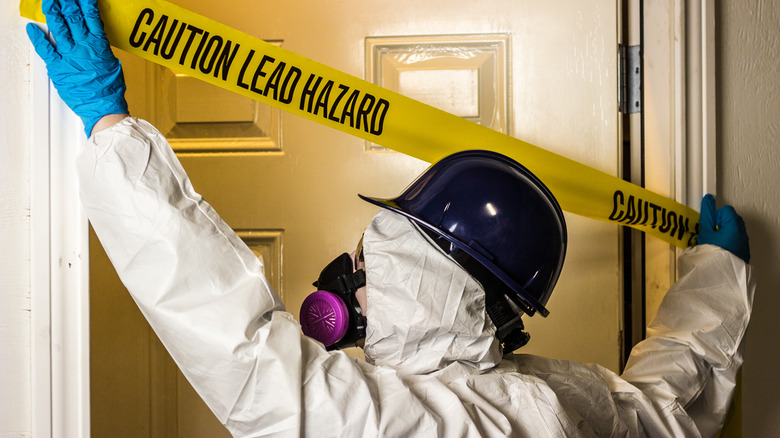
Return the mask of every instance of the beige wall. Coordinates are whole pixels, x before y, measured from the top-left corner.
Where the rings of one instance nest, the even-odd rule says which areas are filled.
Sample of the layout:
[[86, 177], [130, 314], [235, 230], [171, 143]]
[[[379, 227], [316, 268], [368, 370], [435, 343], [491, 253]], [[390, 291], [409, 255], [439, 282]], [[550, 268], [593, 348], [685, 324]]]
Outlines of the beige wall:
[[28, 57], [29, 51], [23, 20], [18, 18], [18, 1], [2, 1], [0, 5], [0, 437], [26, 437], [31, 435], [30, 403], [30, 310], [29, 247], [29, 159], [28, 136], [29, 104]]
[[780, 86], [780, 0], [731, 0], [717, 3], [716, 25], [718, 54], [717, 64], [718, 102], [718, 186], [719, 200], [733, 204], [745, 218], [751, 240], [752, 261], [758, 282], [754, 311], [748, 334], [743, 372], [743, 436], [748, 437], [780, 436], [780, 374], [777, 370], [780, 363], [780, 294], [776, 288], [780, 283], [780, 220]]

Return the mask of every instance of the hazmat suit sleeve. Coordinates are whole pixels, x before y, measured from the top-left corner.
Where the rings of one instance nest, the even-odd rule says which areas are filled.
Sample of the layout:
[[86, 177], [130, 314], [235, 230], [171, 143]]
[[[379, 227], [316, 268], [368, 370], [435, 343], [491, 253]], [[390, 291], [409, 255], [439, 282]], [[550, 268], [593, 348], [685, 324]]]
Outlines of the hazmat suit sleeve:
[[442, 382], [431, 376], [402, 377], [392, 368], [376, 366], [349, 357], [341, 351], [329, 352], [319, 343], [303, 335], [296, 320], [285, 309], [263, 275], [260, 261], [194, 189], [166, 139], [149, 123], [129, 117], [109, 128], [93, 134], [77, 160], [82, 202], [97, 235], [124, 285], [189, 382], [234, 437], [279, 436], [283, 437], [450, 436], [507, 436], [505, 421], [498, 432], [492, 434], [474, 413], [473, 402], [466, 403]]
[[335, 397], [323, 391], [320, 399], [304, 397], [306, 381], [324, 368], [323, 361], [332, 368], [343, 367], [341, 373], [347, 381], [360, 378], [361, 373], [345, 354], [330, 354], [319, 344], [301, 335], [299, 325], [283, 308], [281, 301], [263, 276], [261, 262], [193, 189], [184, 171], [164, 137], [147, 122], [127, 117], [120, 123], [93, 136], [77, 159], [82, 202], [97, 234], [123, 283], [186, 377], [222, 423], [236, 436], [262, 436], [275, 433], [284, 436], [304, 436], [304, 405]]
[[715, 436], [723, 425], [731, 403], [737, 373], [743, 361], [742, 354], [744, 338], [751, 312], [755, 285], [750, 266], [733, 254], [713, 245], [701, 245], [685, 251], [679, 260], [680, 278], [664, 298], [656, 316], [648, 327], [646, 340], [639, 343], [632, 351], [622, 378], [637, 387], [651, 400], [656, 410], [663, 415], [682, 416], [682, 408], [695, 424], [702, 436]]

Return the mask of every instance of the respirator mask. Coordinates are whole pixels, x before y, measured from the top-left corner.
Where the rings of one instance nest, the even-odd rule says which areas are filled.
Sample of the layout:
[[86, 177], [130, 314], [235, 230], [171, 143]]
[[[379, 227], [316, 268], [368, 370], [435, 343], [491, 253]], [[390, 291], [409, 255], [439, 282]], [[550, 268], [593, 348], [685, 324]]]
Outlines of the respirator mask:
[[362, 251], [358, 250], [354, 260], [348, 253], [343, 253], [325, 267], [320, 274], [318, 279], [313, 284], [318, 290], [310, 294], [303, 302], [300, 312], [300, 320], [303, 333], [325, 345], [328, 350], [338, 349], [355, 346], [358, 340], [365, 338], [366, 332], [366, 319], [355, 294], [358, 289], [366, 285], [366, 278], [364, 269], [357, 269], [355, 260], [359, 260], [362, 255]]

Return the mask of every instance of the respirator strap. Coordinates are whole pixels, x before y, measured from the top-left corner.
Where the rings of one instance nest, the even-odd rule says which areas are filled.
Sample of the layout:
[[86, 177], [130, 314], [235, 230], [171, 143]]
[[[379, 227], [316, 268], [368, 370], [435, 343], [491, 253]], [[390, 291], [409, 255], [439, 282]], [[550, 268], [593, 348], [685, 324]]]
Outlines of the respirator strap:
[[486, 298], [486, 310], [497, 329], [496, 336], [502, 344], [504, 354], [510, 353], [527, 344], [530, 339], [530, 335], [524, 331], [524, 325], [520, 314], [510, 307], [504, 294], [492, 292], [486, 290], [485, 294]]
[[343, 293], [353, 293], [362, 287], [366, 285], [366, 276], [364, 270], [361, 269], [354, 272], [354, 273], [345, 275], [338, 277], [339, 286], [338, 286]]
[[347, 296], [355, 293], [361, 287], [366, 286], [366, 278], [364, 270], [357, 270], [353, 272], [354, 264], [349, 254], [343, 253], [326, 266], [320, 274], [319, 279], [312, 284], [320, 290], [325, 290]]

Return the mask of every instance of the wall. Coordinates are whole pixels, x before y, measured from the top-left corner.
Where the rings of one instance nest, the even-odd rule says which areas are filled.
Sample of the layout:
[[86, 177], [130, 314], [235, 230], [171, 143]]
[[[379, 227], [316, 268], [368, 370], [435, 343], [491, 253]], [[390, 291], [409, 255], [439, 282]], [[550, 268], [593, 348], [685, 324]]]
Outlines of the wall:
[[[746, 219], [751, 238], [753, 261], [759, 286], [756, 297], [754, 315], [748, 335], [743, 381], [743, 429], [745, 437], [780, 436], [780, 374], [775, 370], [780, 359], [780, 332], [775, 311], [780, 308], [780, 295], [774, 289], [780, 282], [780, 272], [776, 261], [780, 254], [780, 85], [780, 0], [733, 0], [717, 3], [718, 63], [719, 178], [718, 189], [719, 201], [734, 204]], [[28, 45], [23, 29], [24, 21], [18, 18], [17, 1], [0, 2], [0, 51], [3, 55], [0, 71], [0, 386], [0, 438], [31, 437], [30, 403], [29, 316], [29, 162], [27, 129], [29, 120]]]
[[746, 220], [750, 238], [752, 258], [758, 285], [753, 316], [747, 337], [745, 363], [743, 370], [743, 436], [750, 437], [780, 436], [780, 374], [776, 371], [780, 358], [780, 329], [777, 312], [780, 307], [780, 296], [776, 289], [780, 282], [778, 263], [780, 254], [780, 116], [780, 0], [733, 0], [718, 3], [716, 22], [718, 57], [717, 63], [719, 142], [718, 196], [720, 201], [733, 204]]
[[0, 389], [0, 438], [31, 437], [30, 364], [30, 298], [29, 255], [29, 169], [28, 136], [29, 114], [29, 83], [28, 78], [29, 46], [23, 27], [25, 21], [18, 18], [18, 1], [0, 2], [0, 88]]

